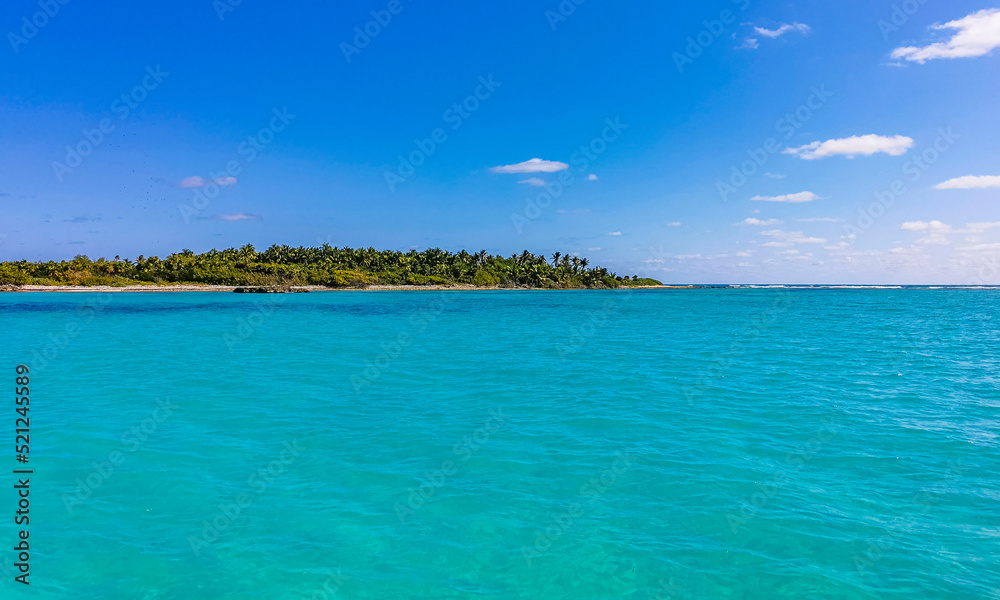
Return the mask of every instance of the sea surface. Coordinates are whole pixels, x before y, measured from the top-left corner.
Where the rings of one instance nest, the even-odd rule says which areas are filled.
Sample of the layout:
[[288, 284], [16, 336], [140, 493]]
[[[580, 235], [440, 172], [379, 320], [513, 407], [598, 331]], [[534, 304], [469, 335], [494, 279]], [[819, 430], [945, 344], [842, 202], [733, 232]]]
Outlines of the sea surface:
[[[615, 292], [350, 292], [255, 296], [216, 293], [0, 294], [0, 379], [6, 379], [2, 404], [0, 470], [0, 597], [6, 599], [521, 599], [1000, 599], [1000, 290], [707, 289]], [[17, 495], [14, 468], [30, 468], [30, 587], [16, 583]], [[15, 366], [30, 367], [30, 455], [28, 464], [15, 463]]]

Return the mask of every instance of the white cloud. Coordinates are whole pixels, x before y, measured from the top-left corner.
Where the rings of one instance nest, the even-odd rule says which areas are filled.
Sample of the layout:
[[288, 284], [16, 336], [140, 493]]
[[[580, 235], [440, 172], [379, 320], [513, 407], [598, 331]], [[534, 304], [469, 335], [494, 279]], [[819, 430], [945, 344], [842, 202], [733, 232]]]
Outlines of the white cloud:
[[994, 228], [1000, 227], [1000, 222], [980, 222], [976, 223], [971, 223], [967, 224], [968, 233], [980, 233], [984, 232], [989, 229]]
[[899, 156], [906, 153], [914, 144], [914, 139], [898, 135], [890, 137], [871, 134], [840, 139], [831, 139], [824, 142], [817, 141], [801, 147], [784, 149], [783, 153], [794, 155], [806, 160], [812, 160], [841, 155], [853, 158], [859, 155], [868, 156], [879, 153], [883, 153], [893, 156]]
[[906, 222], [901, 225], [901, 231], [923, 232], [924, 236], [916, 241], [920, 244], [943, 245], [951, 244], [948, 236], [959, 234], [966, 234], [965, 243], [977, 244], [981, 241], [981, 235], [993, 228], [1000, 228], [1000, 222], [987, 222], [967, 223], [964, 229], [957, 229], [938, 220], [918, 221]]
[[902, 231], [916, 231], [926, 233], [926, 236], [916, 241], [921, 244], [946, 245], [950, 243], [947, 236], [952, 234], [959, 233], [953, 227], [938, 220], [934, 220], [927, 222], [922, 221], [904, 222], [901, 226]]
[[802, 192], [791, 194], [775, 196], [755, 196], [750, 200], [755, 201], [778, 202], [789, 203], [801, 203], [814, 201], [821, 198], [813, 192], [805, 191]]
[[754, 30], [757, 34], [770, 39], [774, 39], [792, 31], [796, 31], [806, 36], [811, 30], [808, 25], [800, 23], [784, 24], [784, 23], [774, 30], [770, 30], [760, 27], [754, 27]]
[[588, 180], [591, 181], [598, 181], [599, 179], [599, 177], [595, 174], [591, 174], [588, 176]]
[[768, 242], [761, 245], [764, 247], [780, 247], [785, 248], [790, 247], [796, 244], [824, 244], [828, 241], [822, 238], [805, 236], [802, 232], [788, 232], [780, 230], [770, 230], [758, 233], [762, 236], [772, 237], [776, 241]]
[[755, 218], [748, 218], [743, 221], [734, 224], [734, 226], [771, 226], [780, 225], [784, 223], [777, 219], [773, 219], [763, 220]]
[[566, 163], [555, 161], [550, 161], [537, 158], [534, 158], [524, 162], [510, 165], [494, 167], [490, 169], [492, 173], [507, 174], [544, 173], [552, 173], [567, 170], [570, 166]]
[[1000, 176], [972, 176], [970, 175], [951, 179], [935, 186], [935, 189], [941, 190], [952, 189], [972, 189], [995, 188], [1000, 188]]
[[764, 175], [769, 178], [781, 180], [786, 178], [786, 175], [782, 174], [773, 173], [769, 172], [765, 172]]
[[261, 220], [261, 216], [244, 213], [231, 213], [229, 214], [222, 214], [213, 216], [212, 218], [217, 220], [230, 221]]
[[989, 244], [980, 244], [971, 246], [967, 246], [958, 248], [958, 250], [965, 251], [993, 251], [1000, 250], [1000, 243], [993, 243]]
[[199, 176], [192, 176], [182, 180], [176, 185], [183, 189], [190, 189], [203, 188], [211, 183], [214, 183], [220, 186], [227, 186], [237, 184], [237, 178], [229, 176], [217, 178], [211, 181], [206, 180]]
[[594, 252], [603, 250], [600, 248], [602, 247], [592, 247], [587, 249], [589, 250], [587, 251]]
[[610, 232], [606, 235], [613, 236], [622, 236], [622, 232], [621, 231], [617, 231], [615, 232]]
[[921, 47], [899, 47], [891, 53], [892, 58], [905, 60], [922, 64], [929, 60], [979, 57], [987, 54], [1000, 46], [1000, 9], [986, 9], [971, 14], [963, 18], [930, 27], [934, 30], [952, 30], [956, 32], [951, 39]]
[[205, 180], [198, 176], [193, 176], [184, 179], [180, 181], [177, 185], [181, 188], [185, 189], [202, 188], [205, 184]]
[[666, 224], [667, 227], [681, 227], [682, 223], [678, 221], [674, 221], [676, 222], [671, 222]]
[[933, 231], [953, 233], [953, 228], [949, 225], [937, 220], [926, 222], [922, 221], [904, 222], [900, 228], [905, 231]]
[[537, 187], [544, 187], [547, 183], [541, 179], [536, 177], [532, 177], [524, 180], [519, 181], [520, 184], [525, 184]]
[[746, 38], [743, 43], [743, 44], [737, 47], [739, 49], [751, 49], [751, 50], [759, 48], [759, 40], [755, 38]]

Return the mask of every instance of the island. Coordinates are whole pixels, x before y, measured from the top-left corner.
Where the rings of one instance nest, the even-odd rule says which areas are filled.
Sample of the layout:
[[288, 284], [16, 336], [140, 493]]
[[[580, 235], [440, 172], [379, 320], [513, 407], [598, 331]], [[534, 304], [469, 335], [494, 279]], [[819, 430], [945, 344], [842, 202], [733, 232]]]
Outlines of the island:
[[590, 267], [589, 260], [572, 254], [556, 252], [549, 258], [526, 251], [507, 257], [487, 253], [451, 252], [436, 248], [406, 252], [332, 247], [326, 244], [315, 248], [274, 245], [260, 253], [251, 245], [197, 254], [189, 249], [162, 258], [140, 256], [134, 260], [118, 257], [93, 260], [83, 254], [67, 261], [32, 262], [28, 261], [0, 262], [0, 288], [5, 290], [94, 288], [99, 287], [139, 289], [212, 289], [242, 292], [287, 292], [314, 289], [421, 289], [444, 288], [493, 289], [612, 289], [663, 286], [661, 282], [647, 278], [619, 276], [602, 267]]

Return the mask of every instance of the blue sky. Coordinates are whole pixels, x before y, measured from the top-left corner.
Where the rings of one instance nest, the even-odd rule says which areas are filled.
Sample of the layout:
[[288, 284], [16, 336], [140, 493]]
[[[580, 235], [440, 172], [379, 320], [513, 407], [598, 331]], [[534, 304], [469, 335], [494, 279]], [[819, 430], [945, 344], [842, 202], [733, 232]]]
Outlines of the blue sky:
[[578, 253], [619, 273], [637, 273], [676, 283], [1000, 283], [1000, 118], [1000, 5], [995, 0], [822, 3], [734, 0], [699, 2], [513, 1], [493, 4], [408, 0], [275, 5], [254, 0], [206, 0], [121, 6], [68, 0], [9, 1], [0, 24], [7, 42], [0, 50], [0, 259], [63, 259], [79, 254], [128, 257], [253, 244], [332, 245], [404, 250], [430, 247], [498, 253]]

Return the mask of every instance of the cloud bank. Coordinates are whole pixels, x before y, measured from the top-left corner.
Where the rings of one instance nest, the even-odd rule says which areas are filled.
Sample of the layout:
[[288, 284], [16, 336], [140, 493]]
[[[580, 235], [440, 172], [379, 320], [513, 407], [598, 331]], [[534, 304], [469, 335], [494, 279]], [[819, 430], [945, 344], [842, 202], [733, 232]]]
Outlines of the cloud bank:
[[556, 161], [550, 161], [537, 158], [534, 158], [524, 162], [510, 165], [499, 166], [491, 168], [491, 172], [501, 174], [549, 173], [553, 173], [563, 171], [569, 169], [569, 164]]
[[910, 46], [897, 48], [891, 54], [892, 58], [915, 62], [922, 64], [929, 60], [979, 57], [987, 54], [1000, 46], [1000, 9], [985, 9], [969, 15], [963, 18], [931, 27], [932, 30], [952, 30], [956, 32], [951, 39], [921, 47]]
[[941, 190], [954, 189], [973, 189], [1000, 188], [1000, 176], [972, 176], [970, 175], [951, 179], [935, 186], [935, 189]]
[[814, 193], [809, 191], [802, 192], [791, 194], [775, 196], [755, 196], [750, 200], [755, 201], [778, 202], [787, 203], [802, 203], [814, 201], [820, 199], [820, 197]]
[[851, 159], [858, 155], [867, 156], [882, 153], [892, 156], [900, 156], [908, 151], [914, 144], [914, 139], [899, 135], [890, 137], [871, 134], [839, 139], [831, 139], [824, 142], [817, 141], [801, 147], [784, 149], [783, 153], [798, 156], [805, 160], [813, 160], [826, 158], [834, 156], [845, 156]]

